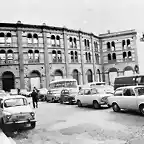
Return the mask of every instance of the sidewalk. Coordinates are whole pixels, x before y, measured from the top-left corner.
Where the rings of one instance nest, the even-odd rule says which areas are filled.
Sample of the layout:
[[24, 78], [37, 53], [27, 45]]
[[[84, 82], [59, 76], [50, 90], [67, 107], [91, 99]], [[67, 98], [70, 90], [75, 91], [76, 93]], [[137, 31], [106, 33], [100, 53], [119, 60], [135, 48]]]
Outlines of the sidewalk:
[[0, 129], [0, 144], [16, 144], [12, 138], [8, 138]]

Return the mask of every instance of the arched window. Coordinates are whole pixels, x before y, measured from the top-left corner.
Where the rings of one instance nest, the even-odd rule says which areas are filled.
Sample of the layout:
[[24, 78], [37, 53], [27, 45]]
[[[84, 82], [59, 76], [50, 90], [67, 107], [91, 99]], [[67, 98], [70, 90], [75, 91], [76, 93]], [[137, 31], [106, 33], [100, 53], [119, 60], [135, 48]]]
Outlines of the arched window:
[[115, 51], [115, 42], [113, 41], [111, 42], [112, 50], [113, 51]]
[[88, 62], [88, 56], [87, 51], [85, 54], [86, 62]]
[[6, 36], [6, 43], [10, 44], [12, 41], [11, 33], [7, 33]]
[[131, 51], [128, 51], [128, 58], [131, 59], [132, 57]]
[[70, 52], [71, 58], [71, 62], [74, 62], [74, 55], [73, 51]]
[[54, 49], [52, 52], [52, 56], [53, 62], [56, 62], [57, 60], [56, 51]]
[[99, 64], [100, 63], [99, 59], [100, 61], [99, 57], [99, 54], [96, 54], [96, 63]]
[[13, 60], [13, 51], [12, 50], [8, 50], [7, 53], [7, 59], [9, 60]]
[[77, 41], [75, 37], [74, 40], [74, 47], [77, 48]]
[[70, 44], [70, 48], [73, 48], [73, 40], [71, 36], [69, 39]]
[[91, 53], [89, 51], [88, 56], [88, 61], [91, 62]]
[[75, 62], [78, 62], [78, 54], [76, 50], [75, 53]]
[[59, 48], [60, 46], [60, 36], [57, 35], [56, 38], [56, 44]]
[[94, 42], [94, 48], [97, 53], [98, 50], [98, 46], [97, 42]]
[[28, 44], [31, 44], [32, 42], [32, 34], [30, 33], [28, 33], [27, 38]]
[[51, 37], [51, 42], [52, 46], [55, 46], [55, 36], [53, 34]]
[[111, 46], [110, 42], [107, 42], [107, 50], [111, 50]]
[[57, 54], [58, 62], [62, 62], [62, 56], [61, 51], [58, 51]]
[[0, 43], [5, 43], [5, 37], [4, 33], [0, 33]]
[[39, 50], [35, 50], [34, 53], [34, 57], [36, 62], [40, 62], [39, 61], [40, 54], [39, 56]]
[[38, 44], [38, 36], [39, 35], [35, 34], [33, 36], [33, 42], [34, 44]]
[[108, 54], [108, 61], [111, 61], [111, 54]]
[[86, 47], [87, 46], [87, 42], [85, 38], [84, 40], [84, 46]]
[[33, 50], [29, 50], [28, 52], [28, 56], [31, 61], [34, 57], [33, 56]]
[[122, 48], [125, 48], [126, 42], [125, 44], [125, 40], [122, 40]]
[[4, 50], [0, 50], [0, 61], [4, 61], [5, 63], [6, 59], [6, 51]]
[[89, 48], [90, 47], [89, 40], [87, 40], [87, 47]]
[[130, 47], [130, 39], [127, 39], [127, 47]]
[[116, 53], [113, 53], [112, 56], [113, 60], [116, 60]]
[[91, 70], [89, 69], [87, 72], [87, 77], [88, 83], [91, 82], [93, 82], [93, 75]]
[[127, 55], [127, 53], [125, 52], [123, 52], [123, 59], [126, 59]]

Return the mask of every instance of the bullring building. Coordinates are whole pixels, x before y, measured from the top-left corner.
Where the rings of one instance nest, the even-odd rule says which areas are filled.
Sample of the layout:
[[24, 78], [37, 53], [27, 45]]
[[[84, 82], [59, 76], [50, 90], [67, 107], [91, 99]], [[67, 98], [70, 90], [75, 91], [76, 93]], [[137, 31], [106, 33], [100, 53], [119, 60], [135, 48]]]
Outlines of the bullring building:
[[106, 34], [101, 34], [97, 36], [92, 33], [87, 33], [80, 30], [75, 30], [64, 27], [52, 27], [45, 24], [41, 25], [34, 25], [24, 24], [19, 21], [16, 23], [0, 23], [0, 89], [8, 90], [16, 88], [26, 89], [31, 90], [35, 86], [38, 88], [48, 87], [50, 82], [56, 79], [65, 78], [75, 78], [79, 84], [84, 84], [88, 82], [97, 81], [104, 81], [110, 84], [113, 84], [115, 77], [121, 75], [127, 75], [135, 73], [135, 67], [138, 66], [136, 39], [137, 34], [135, 30], [131, 30], [111, 33], [109, 30]]

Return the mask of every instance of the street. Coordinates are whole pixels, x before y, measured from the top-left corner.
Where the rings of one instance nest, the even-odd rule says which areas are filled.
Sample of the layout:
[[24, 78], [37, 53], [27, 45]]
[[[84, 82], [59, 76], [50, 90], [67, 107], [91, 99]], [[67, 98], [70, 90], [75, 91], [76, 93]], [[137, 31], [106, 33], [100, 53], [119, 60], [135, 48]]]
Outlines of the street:
[[137, 113], [133, 112], [124, 112], [116, 113], [110, 108], [104, 108], [97, 110], [90, 108], [79, 108], [75, 105], [69, 105], [56, 103], [52, 103], [40, 102], [39, 104], [39, 108], [35, 109], [36, 112], [37, 124], [36, 128], [32, 130], [33, 129], [25, 130], [21, 131], [14, 134], [10, 134], [16, 142], [18, 144], [126, 144], [124, 143], [131, 144], [142, 144], [144, 140], [143, 134], [144, 132], [144, 118]]

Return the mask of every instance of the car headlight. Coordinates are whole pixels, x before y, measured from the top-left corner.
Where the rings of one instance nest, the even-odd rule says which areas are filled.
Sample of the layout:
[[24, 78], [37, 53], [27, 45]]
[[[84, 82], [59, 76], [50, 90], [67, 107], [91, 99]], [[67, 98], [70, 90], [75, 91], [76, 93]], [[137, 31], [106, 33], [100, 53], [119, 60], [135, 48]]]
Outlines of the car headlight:
[[103, 102], [107, 101], [107, 97], [104, 97], [100, 100]]
[[4, 112], [4, 116], [6, 121], [8, 121], [11, 117], [11, 113], [7, 112]]
[[34, 114], [36, 113], [32, 112], [29, 114], [33, 117], [36, 115]]

